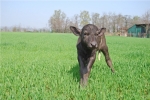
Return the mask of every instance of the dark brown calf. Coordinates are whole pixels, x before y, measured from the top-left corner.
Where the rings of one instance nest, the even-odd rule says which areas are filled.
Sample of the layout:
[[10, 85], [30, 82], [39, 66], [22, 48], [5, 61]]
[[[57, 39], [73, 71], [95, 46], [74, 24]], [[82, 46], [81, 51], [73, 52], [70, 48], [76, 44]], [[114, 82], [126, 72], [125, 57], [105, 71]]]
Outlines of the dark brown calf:
[[114, 69], [112, 65], [112, 62], [109, 56], [108, 48], [106, 44], [106, 41], [104, 33], [105, 33], [106, 29], [104, 28], [98, 29], [95, 25], [89, 24], [85, 25], [82, 29], [82, 30], [79, 29], [73, 26], [70, 26], [70, 30], [77, 36], [79, 36], [77, 43], [77, 46], [78, 60], [80, 67], [80, 85], [83, 86], [87, 85], [87, 81], [91, 70], [91, 68], [95, 60], [96, 56], [96, 51], [101, 52], [104, 54], [107, 65], [110, 67], [112, 72], [114, 72]]

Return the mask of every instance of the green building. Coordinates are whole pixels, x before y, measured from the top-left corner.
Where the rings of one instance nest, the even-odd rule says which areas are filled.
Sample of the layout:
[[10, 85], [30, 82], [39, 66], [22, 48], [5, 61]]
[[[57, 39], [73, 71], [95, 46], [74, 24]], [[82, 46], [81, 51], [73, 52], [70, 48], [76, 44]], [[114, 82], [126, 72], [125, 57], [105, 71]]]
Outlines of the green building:
[[139, 37], [139, 36], [144, 34], [145, 32], [146, 34], [146, 29], [145, 31], [146, 24], [136, 24], [134, 25], [128, 29], [128, 34], [133, 36], [134, 37]]
[[147, 32], [147, 38], [150, 38], [150, 27]]

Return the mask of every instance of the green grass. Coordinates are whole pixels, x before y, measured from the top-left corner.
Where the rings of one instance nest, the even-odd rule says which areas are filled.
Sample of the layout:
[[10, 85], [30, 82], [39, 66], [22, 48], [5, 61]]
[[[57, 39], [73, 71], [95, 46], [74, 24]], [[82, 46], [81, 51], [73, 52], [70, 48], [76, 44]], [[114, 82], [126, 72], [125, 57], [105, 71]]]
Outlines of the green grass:
[[150, 39], [142, 38], [136, 38], [108, 36], [106, 37], [110, 55], [116, 72], [115, 74], [112, 74], [105, 62], [104, 56], [101, 56], [101, 61], [96, 60], [93, 67], [90, 75], [89, 82], [87, 87], [83, 89], [78, 89], [79, 83], [79, 68], [77, 60], [76, 43], [77, 37], [72, 34], [63, 34], [59, 33], [55, 34], [47, 33], [1, 33], [1, 41], [0, 46], [1, 50], [1, 54], [0, 63], [1, 61], [0, 70], [0, 100], [36, 100], [150, 100]]

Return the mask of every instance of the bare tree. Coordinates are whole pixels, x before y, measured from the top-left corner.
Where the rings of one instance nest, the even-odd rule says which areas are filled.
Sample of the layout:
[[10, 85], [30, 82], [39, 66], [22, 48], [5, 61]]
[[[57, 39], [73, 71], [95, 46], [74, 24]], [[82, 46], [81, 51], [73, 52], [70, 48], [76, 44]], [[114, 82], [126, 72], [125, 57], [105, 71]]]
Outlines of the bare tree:
[[143, 21], [146, 25], [145, 30], [146, 28], [146, 34], [147, 32], [150, 27], [150, 10], [148, 10], [148, 12], [147, 10], [143, 16]]
[[79, 15], [77, 14], [75, 14], [73, 18], [73, 22], [75, 27], [79, 27], [79, 23], [78, 25], [79, 21]]
[[50, 27], [53, 32], [63, 32], [63, 30], [65, 26], [63, 25], [65, 22], [66, 14], [60, 10], [55, 10], [53, 16], [50, 17], [49, 24]]
[[83, 27], [85, 25], [90, 23], [91, 19], [88, 11], [82, 11], [80, 14], [80, 26]]
[[116, 17], [116, 26], [117, 32], [120, 32], [120, 29], [124, 28], [123, 27], [123, 16], [120, 14], [119, 13]]
[[113, 13], [111, 17], [112, 26], [113, 34], [116, 30], [116, 23], [117, 17], [115, 13]]
[[66, 18], [65, 22], [64, 26], [65, 25], [64, 29], [64, 33], [67, 33], [69, 29], [69, 22], [70, 22], [69, 18]]
[[132, 26], [131, 20], [131, 16], [129, 15], [125, 15], [123, 16], [125, 25], [126, 30], [130, 27]]
[[135, 16], [132, 18], [132, 22], [131, 20], [132, 25], [136, 24], [140, 24], [141, 22], [141, 18], [139, 16]]
[[101, 24], [100, 28], [101, 27], [104, 27], [105, 25], [104, 26], [105, 22], [104, 24], [105, 20], [105, 15], [104, 15], [100, 18], [101, 22], [100, 20]]
[[[76, 14], [70, 19], [69, 26], [72, 26], [79, 27], [79, 23], [80, 23], [79, 19], [79, 15], [77, 14]], [[69, 32], [70, 32], [70, 31], [69, 30]]]
[[110, 24], [109, 20], [110, 22], [109, 18], [110, 20], [110, 18], [108, 14], [104, 13], [104, 27], [106, 28], [107, 32], [111, 30], [109, 30]]
[[97, 13], [93, 13], [92, 16], [92, 24], [96, 25], [96, 26], [100, 27], [100, 15]]
[[13, 28], [13, 32], [17, 32], [17, 27], [15, 25]]
[[107, 29], [109, 29], [109, 15], [105, 14], [107, 13], [102, 13], [104, 14], [100, 17], [99, 25], [100, 23], [99, 27], [100, 26], [101, 28], [104, 27], [108, 30], [106, 31], [111, 31]]
[[109, 13], [108, 12], [107, 21], [108, 21], [107, 26], [107, 32], [110, 33], [112, 29], [110, 28], [112, 27], [111, 22], [111, 15], [113, 14]]

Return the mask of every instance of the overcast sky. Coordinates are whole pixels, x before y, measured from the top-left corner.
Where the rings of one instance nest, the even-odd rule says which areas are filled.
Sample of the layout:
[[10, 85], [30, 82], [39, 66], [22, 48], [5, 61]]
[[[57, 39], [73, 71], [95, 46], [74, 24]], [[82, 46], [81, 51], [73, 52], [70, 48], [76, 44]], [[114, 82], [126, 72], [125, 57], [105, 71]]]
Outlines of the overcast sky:
[[106, 13], [113, 12], [117, 14], [121, 13], [122, 15], [141, 16], [148, 10], [150, 9], [150, 0], [1, 0], [1, 13], [0, 17], [1, 21], [1, 25], [0, 26], [7, 26], [9, 27], [17, 25], [21, 25], [21, 27], [25, 27], [38, 28], [48, 27], [48, 21], [53, 14], [54, 14], [54, 10], [59, 10], [59, 9], [65, 13], [66, 13], [67, 16], [71, 18], [72, 16], [76, 14], [80, 14], [81, 11], [85, 10], [89, 11], [90, 14], [95, 13], [93, 12], [98, 13], [101, 15], [104, 13]]

